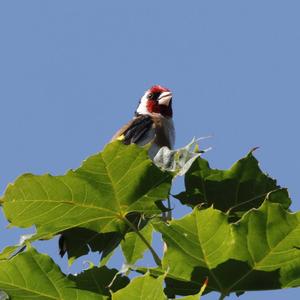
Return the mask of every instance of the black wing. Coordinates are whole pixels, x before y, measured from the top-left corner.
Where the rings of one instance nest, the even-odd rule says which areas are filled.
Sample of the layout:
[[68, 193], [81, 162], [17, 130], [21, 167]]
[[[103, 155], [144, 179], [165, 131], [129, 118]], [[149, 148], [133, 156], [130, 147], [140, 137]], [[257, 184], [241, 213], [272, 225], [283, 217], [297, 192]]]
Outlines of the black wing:
[[145, 133], [146, 135], [149, 130], [150, 132], [152, 125], [153, 127], [153, 121], [150, 115], [143, 115], [136, 117], [129, 125], [128, 123], [128, 127], [124, 130], [123, 135], [124, 136], [123, 143], [127, 145], [133, 143], [137, 143], [137, 144], [142, 140], [144, 139]]

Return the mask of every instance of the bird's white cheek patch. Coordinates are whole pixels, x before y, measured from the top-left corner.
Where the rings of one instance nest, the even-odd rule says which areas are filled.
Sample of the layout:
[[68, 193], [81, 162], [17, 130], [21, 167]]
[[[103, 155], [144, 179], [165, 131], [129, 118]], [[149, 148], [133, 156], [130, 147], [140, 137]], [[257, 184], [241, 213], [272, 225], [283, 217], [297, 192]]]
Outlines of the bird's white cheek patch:
[[142, 97], [138, 107], [136, 111], [139, 114], [150, 114], [147, 109], [147, 100], [145, 96], [143, 97]]

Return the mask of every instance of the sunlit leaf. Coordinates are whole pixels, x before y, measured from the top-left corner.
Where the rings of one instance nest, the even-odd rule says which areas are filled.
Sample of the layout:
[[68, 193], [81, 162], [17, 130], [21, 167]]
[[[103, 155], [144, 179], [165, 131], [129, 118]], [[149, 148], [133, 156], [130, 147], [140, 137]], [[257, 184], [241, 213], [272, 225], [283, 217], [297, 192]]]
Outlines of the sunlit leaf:
[[123, 220], [126, 215], [132, 212], [141, 212], [145, 214], [153, 214], [161, 212], [154, 202], [167, 198], [172, 177], [169, 173], [159, 170], [148, 157], [147, 150], [135, 145], [126, 146], [117, 141], [106, 146], [103, 152], [93, 155], [83, 162], [82, 166], [74, 171], [69, 171], [66, 175], [60, 176], [25, 174], [18, 178], [15, 183], [8, 187], [3, 198], [5, 215], [12, 225], [23, 227], [36, 226], [38, 238], [50, 238], [54, 235], [65, 230], [76, 227], [85, 228], [100, 233], [116, 231], [124, 231], [125, 225]]
[[167, 249], [163, 261], [163, 269], [169, 271], [166, 280], [167, 286], [166, 291], [169, 296], [177, 294], [189, 294], [195, 291], [195, 287], [191, 283], [195, 284], [203, 281], [206, 276], [209, 280], [207, 291], [218, 291], [225, 295], [234, 292], [239, 292], [254, 290], [276, 289], [300, 285], [300, 234], [300, 215], [287, 212], [281, 205], [266, 201], [259, 209], [252, 210], [245, 214], [241, 220], [232, 224], [228, 222], [228, 215], [212, 208], [202, 210], [196, 209], [190, 214], [179, 220], [171, 221], [169, 226], [161, 223], [155, 224], [155, 228], [162, 232], [163, 238], [167, 244]]
[[[126, 259], [126, 263], [130, 264], [134, 264], [137, 260], [142, 258], [144, 253], [148, 248], [138, 235], [134, 232], [131, 232], [127, 234], [126, 235], [121, 243], [122, 250], [124, 255]], [[143, 235], [146, 240], [151, 244], [152, 240], [152, 236], [153, 228], [151, 224], [149, 222], [144, 228], [140, 230], [140, 234]]]
[[134, 300], [168, 300], [163, 291], [163, 287], [164, 275], [157, 278], [152, 277], [150, 274], [146, 274], [146, 275], [139, 277], [133, 279], [128, 286], [123, 289], [118, 291], [112, 295], [112, 300], [129, 300], [127, 299]]
[[[27, 227], [36, 225], [37, 234], [22, 236], [19, 245], [6, 247], [0, 255], [0, 292], [7, 293], [11, 299], [134, 299], [145, 300], [174, 298], [181, 294], [183, 300], [197, 300], [204, 293], [219, 291], [223, 297], [232, 293], [240, 295], [247, 291], [276, 289], [300, 286], [300, 213], [291, 213], [288, 209], [291, 202], [287, 190], [277, 185], [276, 181], [261, 171], [256, 160], [251, 152], [227, 170], [211, 169], [206, 161], [191, 150], [193, 143], [178, 151], [162, 149], [156, 163], [173, 174], [158, 169], [149, 158], [147, 150], [134, 145], [126, 146], [117, 141], [108, 145], [102, 152], [90, 157], [77, 169], [60, 176], [24, 174], [8, 187], [0, 201], [11, 226]], [[70, 262], [92, 250], [101, 253], [100, 267], [92, 267], [77, 275], [64, 275], [49, 256], [37, 253], [30, 245], [31, 240], [51, 238], [60, 233], [60, 255], [67, 253]], [[168, 198], [173, 175], [185, 174], [186, 191], [176, 196], [184, 204], [194, 207], [193, 212], [178, 220], [165, 221], [157, 217], [163, 209], [162, 200]], [[120, 244], [126, 260], [126, 267], [119, 272], [104, 266]], [[151, 245], [153, 225], [162, 234], [165, 246], [162, 262]], [[158, 267], [138, 267], [134, 265], [149, 248]], [[130, 268], [145, 274], [130, 281], [121, 275]]]
[[0, 260], [5, 260], [11, 257], [11, 256], [21, 247], [17, 245], [15, 246], [8, 246], [4, 248], [0, 254]]
[[[254, 274], [256, 270], [263, 272], [267, 272], [279, 274], [277, 280], [282, 288], [300, 286], [300, 212], [296, 213], [291, 213], [286, 211], [279, 205], [273, 204], [265, 202], [259, 210], [254, 210], [246, 214], [240, 222], [232, 225], [234, 242], [232, 252], [232, 259], [247, 261], [250, 267], [249, 273], [244, 274], [245, 278], [240, 278], [239, 281], [234, 283], [234, 289], [243, 285], [243, 281]], [[252, 281], [253, 289], [258, 282]], [[269, 289], [266, 285], [264, 288]]]
[[76, 284], [74, 281], [67, 278], [49, 256], [43, 254], [39, 254], [36, 250], [30, 248], [27, 250], [17, 255], [11, 259], [0, 261], [0, 289], [6, 292], [12, 300], [16, 300], [33, 299], [37, 300], [56, 299], [64, 300], [77, 299], [101, 299], [107, 299], [107, 296], [89, 291], [76, 288]]

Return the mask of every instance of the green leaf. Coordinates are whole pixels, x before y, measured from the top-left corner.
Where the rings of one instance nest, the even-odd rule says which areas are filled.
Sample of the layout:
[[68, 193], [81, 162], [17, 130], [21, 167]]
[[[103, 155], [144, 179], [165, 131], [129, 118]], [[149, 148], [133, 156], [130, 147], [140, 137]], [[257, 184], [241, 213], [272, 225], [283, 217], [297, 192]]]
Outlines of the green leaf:
[[241, 277], [238, 282], [235, 282], [233, 288], [235, 289], [240, 286], [247, 277], [250, 277], [255, 270], [279, 274], [277, 280], [282, 288], [293, 287], [300, 286], [300, 212], [296, 213], [291, 213], [284, 210], [280, 205], [272, 204], [265, 202], [259, 210], [254, 210], [244, 216], [241, 222], [232, 225], [234, 242], [232, 250], [232, 258], [239, 260], [247, 261], [248, 265], [250, 266], [250, 270]]
[[67, 253], [70, 265], [73, 261], [80, 256], [88, 254], [90, 251], [102, 253], [102, 257], [101, 260], [107, 257], [119, 244], [123, 238], [123, 235], [117, 232], [103, 233], [99, 233], [83, 228], [72, 228], [63, 232], [60, 238], [59, 242], [63, 250], [60, 255], [63, 256], [65, 251]]
[[28, 250], [17, 255], [10, 260], [0, 261], [0, 289], [6, 292], [12, 300], [37, 299], [35, 300], [58, 299], [62, 300], [79, 299], [107, 299], [107, 297], [97, 293], [77, 289], [75, 282], [67, 278], [49, 256], [43, 254], [39, 254], [35, 249], [29, 248]]
[[[204, 293], [207, 293], [206, 289], [207, 287], [208, 280], [206, 277], [201, 287], [201, 282], [197, 279], [194, 281], [183, 281], [184, 279], [180, 277], [180, 274], [170, 273], [169, 270], [163, 270], [162, 267], [149, 268], [141, 267], [134, 267], [133, 271], [144, 274], [148, 273], [152, 276], [156, 278], [162, 276], [165, 278], [166, 287], [164, 291], [168, 296], [168, 298], [174, 298], [178, 295], [192, 295], [191, 299], [197, 299]], [[185, 297], [187, 298], [179, 298], [182, 299], [189, 299], [191, 298]]]
[[157, 278], [152, 277], [149, 273], [143, 276], [134, 278], [129, 285], [122, 289], [112, 294], [112, 300], [129, 300], [127, 299], [134, 300], [168, 300], [163, 291], [163, 287], [164, 275]]
[[182, 298], [178, 298], [178, 300], [200, 300], [201, 298], [202, 292], [198, 292], [200, 293], [194, 295], [186, 296]]
[[192, 213], [177, 221], [171, 221], [169, 226], [162, 223], [155, 224], [155, 228], [163, 233], [163, 238], [167, 244], [167, 250], [163, 259], [163, 268], [168, 271], [166, 279], [166, 292], [170, 298], [176, 294], [188, 295], [195, 292], [198, 283], [199, 288], [205, 277], [209, 278], [207, 291], [218, 291], [225, 295], [235, 291], [239, 293], [252, 290], [264, 290], [300, 286], [300, 213], [294, 214], [288, 212], [280, 205], [266, 201], [259, 209], [253, 209], [244, 215], [240, 221], [230, 224], [227, 215], [213, 208], [202, 210], [195, 208]]
[[61, 176], [44, 175], [40, 176], [29, 174], [23, 175], [17, 179], [15, 183], [8, 187], [3, 198], [5, 215], [12, 225], [22, 227], [37, 226], [37, 238], [50, 238], [54, 235], [65, 230], [76, 227], [85, 228], [100, 233], [116, 231], [124, 231], [126, 227], [124, 221], [125, 216], [132, 212], [139, 212], [147, 214], [154, 214], [160, 212], [155, 203], [168, 197], [172, 177], [169, 173], [159, 170], [148, 157], [147, 150], [133, 144], [127, 146], [117, 141], [106, 146], [104, 151], [88, 158], [78, 170], [70, 171], [65, 175]]
[[76, 282], [77, 288], [94, 292], [103, 295], [110, 296], [110, 290], [114, 292], [125, 287], [130, 281], [128, 277], [119, 275], [117, 269], [109, 269], [104, 266], [100, 268], [94, 267], [83, 272], [75, 276], [73, 275], [69, 275], [69, 278]]
[[[202, 282], [204, 282], [205, 278], [209, 277], [209, 284], [208, 288], [210, 288], [212, 280], [208, 275], [209, 271], [228, 259], [231, 242], [231, 234], [226, 215], [220, 211], [211, 208], [204, 210], [200, 210], [196, 209], [190, 214], [177, 221], [171, 221], [169, 226], [161, 222], [154, 224], [155, 229], [159, 231], [163, 234], [163, 238], [167, 245], [167, 251], [162, 261], [164, 270], [168, 270], [166, 282], [167, 282], [167, 293], [170, 298], [176, 294], [187, 295], [196, 293], [200, 288]], [[195, 277], [193, 273], [196, 268], [201, 268], [207, 271], [196, 275]], [[185, 281], [184, 285], [179, 281]], [[218, 290], [217, 286], [214, 290]]]
[[[144, 253], [148, 248], [144, 242], [141, 239], [135, 232], [131, 232], [127, 234], [126, 235], [121, 243], [122, 250], [124, 255], [126, 259], [126, 263], [129, 264], [135, 264], [136, 261], [142, 258]], [[140, 234], [142, 234], [147, 241], [148, 241], [150, 245], [152, 241], [152, 236], [153, 228], [152, 226], [149, 222], [145, 227], [140, 230]]]
[[[181, 201], [181, 203], [189, 205], [193, 207], [197, 205], [213, 206], [218, 209], [224, 211], [232, 210], [230, 211], [244, 212], [254, 207], [259, 207], [269, 192], [280, 189], [275, 180], [269, 177], [261, 171], [255, 158], [251, 151], [247, 156], [238, 161], [228, 170], [223, 170], [211, 169], [207, 161], [201, 158], [197, 158], [196, 162], [192, 166], [187, 173], [185, 177], [185, 183], [186, 191], [174, 196]], [[291, 202], [286, 190], [283, 190], [282, 195], [272, 201], [280, 203], [287, 209]]]
[[180, 300], [200, 300], [202, 295], [205, 290], [207, 286], [208, 280], [205, 280], [205, 281], [202, 286], [200, 290], [197, 294], [184, 297], [179, 299]]
[[165, 292], [169, 298], [175, 298], [176, 295], [193, 295], [199, 293], [201, 285], [202, 276], [201, 279], [197, 278], [190, 280], [183, 279], [180, 272], [176, 273], [171, 273], [169, 269], [164, 269], [161, 267], [150, 268], [140, 267], [133, 266], [135, 267], [130, 269], [143, 274], [149, 273], [156, 278], [160, 276], [165, 276], [165, 280], [166, 286]]
[[11, 256], [21, 247], [17, 245], [15, 246], [8, 246], [4, 248], [0, 254], [0, 260], [5, 260], [11, 257]]
[[[143, 276], [134, 278], [128, 286], [121, 290], [120, 290], [112, 295], [112, 300], [129, 300], [127, 299], [134, 300], [167, 300], [168, 298], [163, 291], [163, 282], [166, 274], [156, 277], [156, 278], [150, 275], [150, 273], [147, 273]], [[194, 295], [181, 298], [179, 300], [199, 300], [202, 294], [206, 287], [206, 281], [201, 287], [200, 291], [199, 291]]]

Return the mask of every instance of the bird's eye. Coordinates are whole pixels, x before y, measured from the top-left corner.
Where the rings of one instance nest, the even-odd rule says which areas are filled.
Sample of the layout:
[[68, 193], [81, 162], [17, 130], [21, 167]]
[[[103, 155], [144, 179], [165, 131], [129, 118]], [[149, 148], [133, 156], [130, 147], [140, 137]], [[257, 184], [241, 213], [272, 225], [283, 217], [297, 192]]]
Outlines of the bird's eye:
[[149, 99], [153, 98], [153, 94], [151, 93], [149, 93], [147, 97]]

